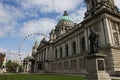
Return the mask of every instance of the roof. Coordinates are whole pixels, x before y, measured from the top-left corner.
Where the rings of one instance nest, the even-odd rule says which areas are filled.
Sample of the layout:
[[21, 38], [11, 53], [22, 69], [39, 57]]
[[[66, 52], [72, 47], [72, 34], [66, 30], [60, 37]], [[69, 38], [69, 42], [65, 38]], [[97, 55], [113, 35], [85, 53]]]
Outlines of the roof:
[[28, 56], [24, 59], [33, 60], [34, 60], [34, 57], [32, 56]]
[[2, 62], [3, 63], [5, 58], [5, 54], [0, 53], [0, 62]]
[[61, 21], [68, 21], [73, 22], [73, 19], [72, 18], [68, 16], [67, 11], [64, 11], [64, 12], [63, 16], [59, 19], [59, 23]]

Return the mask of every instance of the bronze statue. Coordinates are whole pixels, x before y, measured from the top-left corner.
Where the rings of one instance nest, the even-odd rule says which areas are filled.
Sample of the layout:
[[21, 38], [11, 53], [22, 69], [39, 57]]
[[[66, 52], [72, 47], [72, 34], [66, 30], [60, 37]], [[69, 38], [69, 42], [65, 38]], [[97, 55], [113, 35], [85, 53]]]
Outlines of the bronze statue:
[[98, 51], [98, 37], [96, 33], [91, 30], [90, 37], [89, 35], [90, 45], [90, 54], [95, 53], [99, 52]]

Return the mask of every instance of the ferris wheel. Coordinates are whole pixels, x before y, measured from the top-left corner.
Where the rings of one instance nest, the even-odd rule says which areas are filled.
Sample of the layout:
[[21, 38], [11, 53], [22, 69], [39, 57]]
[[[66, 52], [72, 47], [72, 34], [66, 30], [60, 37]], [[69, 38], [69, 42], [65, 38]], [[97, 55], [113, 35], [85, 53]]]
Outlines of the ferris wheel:
[[[36, 38], [37, 39], [36, 37], [35, 39], [35, 36], [38, 37], [42, 36], [43, 37], [47, 39], [49, 39], [49, 38], [46, 34], [40, 33], [31, 33], [27, 35], [26, 35], [19, 44], [18, 49], [18, 57], [21, 63], [22, 63], [22, 55], [21, 57], [22, 53], [22, 48], [23, 48], [26, 41], [27, 40], [31, 37], [33, 38], [34, 43]], [[29, 41], [30, 44], [32, 41]], [[32, 36], [33, 36], [34, 37], [32, 37]], [[39, 40], [40, 39], [38, 39], [38, 40]]]

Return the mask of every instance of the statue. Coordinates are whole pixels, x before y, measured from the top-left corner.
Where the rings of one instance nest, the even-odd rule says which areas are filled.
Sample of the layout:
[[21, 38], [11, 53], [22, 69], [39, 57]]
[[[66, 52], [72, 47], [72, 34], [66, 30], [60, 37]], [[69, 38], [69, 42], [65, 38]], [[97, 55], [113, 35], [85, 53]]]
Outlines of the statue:
[[91, 30], [90, 37], [89, 35], [90, 45], [90, 54], [95, 53], [99, 52], [98, 51], [98, 37], [96, 33]]

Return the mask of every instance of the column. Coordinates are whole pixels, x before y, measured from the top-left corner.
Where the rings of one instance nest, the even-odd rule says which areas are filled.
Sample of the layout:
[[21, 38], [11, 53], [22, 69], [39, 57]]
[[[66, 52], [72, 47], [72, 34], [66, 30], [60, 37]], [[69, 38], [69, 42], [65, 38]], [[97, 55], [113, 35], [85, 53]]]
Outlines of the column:
[[77, 44], [78, 50], [78, 54], [80, 54], [80, 44], [79, 33], [77, 36]]
[[44, 49], [42, 52], [43, 62], [44, 60]]
[[76, 35], [75, 39], [76, 47], [76, 54], [80, 53], [78, 51], [78, 40]]
[[58, 50], [57, 59], [61, 58], [60, 57], [60, 47], [58, 45]]
[[118, 24], [117, 25], [119, 31], [118, 32], [119, 44], [120, 46], [120, 25], [119, 27], [120, 23]]
[[102, 21], [100, 21], [100, 29], [101, 27], [100, 37], [101, 45], [105, 45], [107, 43], [106, 38], [104, 27], [104, 24], [103, 26]]
[[107, 43], [108, 44], [112, 45], [110, 44], [112, 44], [112, 39], [110, 34], [111, 34], [110, 30], [110, 26], [108, 22], [108, 19], [106, 18], [104, 18], [103, 22], [104, 24], [105, 32]]
[[65, 56], [65, 43], [63, 43], [62, 46], [62, 58], [66, 57]]
[[90, 9], [90, 5], [88, 1], [89, 0], [86, 0], [87, 8], [89, 11]]
[[71, 42], [71, 38], [69, 41], [69, 45], [68, 43], [69, 47], [69, 56], [73, 55], [72, 54]]
[[114, 38], [112, 30], [112, 24], [110, 18], [108, 21], [110, 25], [109, 28], [110, 28], [110, 32], [112, 43], [113, 46], [114, 42]]
[[78, 34], [77, 38], [78, 44], [77, 42], [78, 48], [78, 52], [80, 55], [80, 35]]
[[46, 60], [48, 60], [48, 48], [46, 48]]
[[88, 50], [90, 50], [90, 43], [89, 38], [90, 32], [90, 28], [87, 28], [87, 38], [88, 46]]
[[87, 37], [87, 32], [85, 28], [84, 32], [85, 44], [85, 50], [88, 50], [88, 43], [87, 39], [88, 35]]

